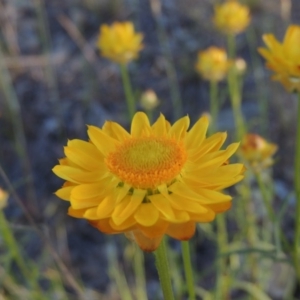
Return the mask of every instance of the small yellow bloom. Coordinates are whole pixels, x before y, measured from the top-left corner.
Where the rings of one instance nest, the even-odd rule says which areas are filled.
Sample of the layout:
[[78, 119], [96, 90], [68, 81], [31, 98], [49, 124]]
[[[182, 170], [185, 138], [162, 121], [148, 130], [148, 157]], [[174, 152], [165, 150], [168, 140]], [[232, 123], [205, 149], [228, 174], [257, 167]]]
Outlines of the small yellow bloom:
[[247, 67], [247, 62], [242, 58], [236, 58], [233, 63], [232, 65], [236, 74], [240, 75], [244, 75], [246, 71]]
[[97, 45], [100, 50], [102, 55], [107, 58], [117, 63], [122, 64], [126, 64], [133, 60], [137, 58], [139, 52], [143, 47], [142, 43], [143, 35], [135, 32], [134, 28], [133, 23], [129, 22], [116, 22], [109, 26], [105, 24], [100, 27], [100, 33], [98, 38]]
[[263, 39], [267, 47], [268, 48], [259, 48], [258, 50], [261, 55], [267, 60], [266, 66], [270, 69], [275, 72], [272, 78], [273, 80], [280, 81], [289, 92], [295, 91], [300, 92], [300, 26], [296, 25], [290, 25], [286, 33], [282, 44], [275, 38], [273, 34], [267, 34], [263, 35]]
[[142, 94], [140, 102], [142, 108], [147, 111], [151, 111], [156, 108], [159, 104], [159, 101], [156, 94], [153, 89], [148, 89]]
[[274, 155], [278, 148], [276, 144], [270, 143], [260, 136], [256, 134], [246, 134], [243, 139], [241, 144], [240, 151], [241, 156], [248, 162], [250, 166], [256, 169], [261, 169], [269, 167], [273, 164], [273, 160], [272, 156]]
[[233, 0], [229, 0], [220, 5], [215, 5], [215, 14], [213, 20], [215, 25], [218, 29], [226, 34], [231, 34], [235, 35], [240, 33], [244, 31], [251, 21], [249, 8], [246, 6], [241, 4], [237, 1]]
[[129, 238], [134, 240], [144, 251], [154, 251], [158, 246], [162, 238], [165, 234], [179, 240], [188, 240], [194, 235], [196, 222], [211, 222], [217, 214], [228, 210], [231, 206], [231, 196], [224, 194], [222, 190], [240, 181], [243, 177], [244, 168], [243, 164], [227, 164], [228, 158], [235, 153], [239, 145], [238, 143], [231, 144], [224, 150], [220, 150], [226, 139], [226, 133], [217, 133], [206, 139], [208, 119], [204, 117], [199, 119], [193, 127], [188, 131], [190, 120], [187, 116], [180, 119], [172, 125], [165, 119], [162, 113], [152, 127], [145, 113], [139, 112], [133, 117], [130, 134], [116, 122], [106, 122], [102, 128], [92, 126], [88, 127], [89, 142], [78, 140], [70, 140], [64, 150], [66, 157], [60, 160], [60, 164], [54, 167], [54, 173], [66, 181], [62, 188], [57, 191], [56, 195], [62, 199], [70, 202], [69, 215], [74, 217], [87, 219], [95, 227], [104, 233], [111, 234], [125, 233]]
[[8, 193], [0, 188], [0, 209], [2, 209], [6, 207], [7, 206], [7, 202], [9, 195]]
[[196, 65], [196, 69], [203, 78], [210, 81], [219, 81], [223, 80], [226, 76], [229, 68], [231, 64], [227, 57], [226, 51], [224, 49], [212, 46], [208, 48], [208, 49], [204, 51], [200, 51], [198, 54], [198, 59]]

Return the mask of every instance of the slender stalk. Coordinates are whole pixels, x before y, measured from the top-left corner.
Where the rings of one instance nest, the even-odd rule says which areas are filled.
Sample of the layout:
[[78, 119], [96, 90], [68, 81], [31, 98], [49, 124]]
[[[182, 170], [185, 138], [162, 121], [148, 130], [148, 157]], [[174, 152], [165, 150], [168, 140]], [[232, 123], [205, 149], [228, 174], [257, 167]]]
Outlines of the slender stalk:
[[166, 247], [164, 237], [155, 253], [154, 251], [156, 262], [156, 266], [158, 273], [161, 286], [163, 292], [164, 300], [174, 300], [173, 292], [172, 290], [171, 281], [168, 264], [166, 249]]
[[127, 66], [123, 64], [120, 65], [122, 79], [123, 85], [124, 90], [127, 104], [128, 114], [129, 119], [130, 121], [133, 117], [136, 109], [135, 106], [135, 101], [129, 76]]
[[[225, 299], [227, 294], [226, 287], [226, 262], [225, 258], [220, 256], [218, 260], [217, 270], [216, 289], [216, 293], [215, 298], [218, 299]], [[225, 216], [224, 214], [220, 214], [216, 217], [217, 227], [217, 232], [218, 250], [219, 254], [225, 252], [227, 245], [228, 241], [228, 237], [227, 233]]]
[[217, 126], [217, 121], [219, 108], [218, 101], [218, 83], [215, 81], [210, 81], [210, 111], [212, 119], [212, 121], [210, 126], [210, 130], [212, 133], [216, 132]]
[[139, 247], [135, 244], [134, 245], [135, 249], [134, 258], [134, 268], [136, 283], [136, 294], [138, 299], [141, 300], [147, 300], [146, 285], [145, 273], [144, 264], [144, 254]]
[[133, 298], [127, 281], [126, 276], [123, 269], [119, 267], [116, 250], [116, 246], [115, 245], [113, 246], [109, 245], [108, 247], [107, 245], [107, 253], [109, 265], [109, 275], [112, 281], [114, 281], [116, 285], [121, 300], [133, 300]]
[[19, 248], [15, 239], [10, 229], [10, 227], [2, 210], [0, 210], [0, 229], [2, 234], [1, 235], [7, 246], [10, 252], [10, 253], [15, 260], [20, 270], [24, 277], [24, 278], [29, 279], [29, 275], [31, 274], [27, 271], [29, 271], [21, 254], [19, 250]]
[[189, 296], [189, 300], [195, 300], [195, 290], [193, 276], [192, 267], [191, 263], [190, 252], [189, 241], [183, 241], [181, 242], [183, 261], [187, 287]]
[[229, 34], [227, 38], [228, 57], [231, 59], [235, 59], [236, 57], [236, 49], [235, 36], [233, 34]]
[[[236, 133], [237, 141], [241, 139], [245, 132], [245, 127], [244, 120], [241, 108], [241, 93], [240, 84], [238, 76], [233, 68], [230, 69], [228, 76], [228, 85], [231, 102], [232, 107], [233, 111], [234, 119], [236, 129]], [[235, 39], [234, 35], [228, 35], [228, 39], [227, 40], [228, 44], [228, 48], [229, 58], [231, 59], [235, 59], [236, 54], [236, 50]]]
[[6, 175], [3, 169], [0, 164], [0, 177], [4, 182], [7, 185], [9, 193], [13, 196], [15, 201], [22, 211], [25, 217], [31, 226], [35, 233], [37, 233], [39, 237], [49, 251], [52, 256], [62, 275], [68, 283], [77, 293], [78, 299], [82, 300], [87, 299], [83, 289], [76, 280], [72, 274], [68, 269], [56, 251], [53, 247], [49, 238], [36, 222], [34, 218], [30, 214], [27, 208], [22, 201], [16, 192], [12, 184], [9, 179]]
[[265, 185], [263, 182], [261, 175], [259, 171], [254, 171], [254, 174], [260, 190], [265, 207], [267, 211], [268, 216], [270, 221], [274, 222], [275, 221], [275, 217], [273, 209], [271, 204], [270, 201]]
[[296, 197], [296, 214], [295, 218], [296, 226], [295, 230], [294, 249], [294, 263], [298, 279], [300, 282], [300, 92], [298, 92], [298, 96], [297, 123], [296, 142], [295, 157], [295, 169], [294, 182]]

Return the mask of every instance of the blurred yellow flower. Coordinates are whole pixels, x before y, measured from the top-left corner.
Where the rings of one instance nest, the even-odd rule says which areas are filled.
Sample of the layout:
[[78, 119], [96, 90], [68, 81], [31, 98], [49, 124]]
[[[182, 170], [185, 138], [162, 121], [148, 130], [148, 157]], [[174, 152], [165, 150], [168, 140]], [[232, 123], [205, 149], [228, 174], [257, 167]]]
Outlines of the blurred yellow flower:
[[226, 51], [224, 49], [213, 46], [206, 50], [198, 52], [198, 57], [196, 65], [196, 69], [203, 78], [210, 81], [219, 81], [223, 80], [226, 76], [229, 68], [231, 64], [227, 57]]
[[100, 33], [98, 38], [97, 45], [100, 50], [102, 55], [107, 58], [117, 63], [122, 64], [126, 64], [138, 57], [139, 52], [143, 47], [142, 43], [143, 35], [135, 32], [134, 28], [133, 23], [129, 22], [116, 22], [109, 26], [105, 24], [100, 27]]
[[272, 77], [273, 80], [280, 81], [289, 92], [295, 91], [300, 92], [300, 26], [296, 25], [290, 25], [286, 33], [282, 44], [275, 38], [273, 34], [267, 34], [263, 35], [263, 39], [267, 47], [268, 48], [259, 48], [258, 50], [261, 55], [267, 60], [266, 66], [270, 69], [276, 73]]
[[251, 20], [249, 8], [246, 6], [241, 4], [237, 1], [233, 0], [229, 0], [220, 5], [215, 5], [215, 14], [213, 20], [216, 27], [222, 32], [226, 34], [231, 34], [235, 35], [240, 33], [244, 31], [249, 24]]
[[190, 120], [187, 116], [180, 119], [171, 126], [162, 113], [152, 127], [145, 113], [139, 112], [133, 117], [130, 134], [116, 122], [106, 122], [102, 128], [92, 126], [88, 127], [89, 142], [78, 140], [70, 140], [64, 150], [66, 157], [60, 160], [60, 164], [53, 168], [54, 173], [66, 181], [62, 188], [55, 192], [57, 196], [70, 202], [69, 215], [74, 217], [87, 219], [91, 224], [102, 232], [109, 234], [125, 233], [128, 237], [132, 239], [145, 251], [152, 251], [157, 248], [164, 234], [179, 240], [188, 240], [194, 235], [196, 222], [209, 222], [214, 220], [216, 214], [226, 211], [231, 207], [231, 196], [224, 194], [222, 190], [240, 181], [243, 177], [244, 168], [243, 164], [223, 164], [237, 151], [238, 143], [231, 144], [224, 150], [219, 150], [226, 139], [226, 133], [217, 133], [207, 138], [208, 119], [204, 117], [199, 119], [193, 127], [188, 131]]
[[151, 111], [156, 108], [159, 104], [159, 101], [156, 94], [154, 90], [150, 89], [148, 89], [142, 94], [140, 102], [142, 108], [147, 111]]
[[250, 133], [245, 135], [242, 141], [240, 149], [240, 153], [246, 162], [247, 161], [250, 166], [259, 169], [267, 168], [273, 164], [273, 160], [272, 156], [273, 156], [279, 147], [275, 144], [268, 142], [258, 134], [252, 134]]
[[9, 195], [7, 192], [0, 188], [0, 209], [2, 209], [6, 207], [7, 206], [7, 202]]

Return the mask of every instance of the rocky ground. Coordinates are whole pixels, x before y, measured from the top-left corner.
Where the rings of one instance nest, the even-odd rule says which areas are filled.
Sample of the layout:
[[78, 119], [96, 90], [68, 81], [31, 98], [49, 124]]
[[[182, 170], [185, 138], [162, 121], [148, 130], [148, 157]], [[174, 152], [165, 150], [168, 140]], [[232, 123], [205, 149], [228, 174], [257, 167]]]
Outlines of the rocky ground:
[[[125, 245], [124, 237], [108, 237], [91, 228], [85, 221], [73, 219], [66, 215], [67, 205], [52, 194], [63, 183], [50, 171], [63, 155], [63, 147], [68, 139], [79, 138], [86, 139], [86, 123], [101, 126], [108, 118], [127, 126], [125, 101], [118, 66], [100, 57], [95, 46], [100, 24], [132, 19], [139, 31], [143, 32], [145, 47], [138, 60], [130, 65], [130, 73], [137, 97], [148, 88], [154, 89], [160, 99], [161, 104], [156, 113], [163, 112], [171, 122], [174, 118], [170, 90], [170, 80], [167, 70], [170, 65], [174, 68], [171, 80], [177, 81], [183, 108], [182, 115], [189, 114], [193, 121], [209, 107], [208, 84], [199, 78], [194, 69], [197, 52], [211, 45], [226, 46], [225, 38], [214, 29], [211, 20], [213, 12], [212, 1], [197, 1], [193, 0], [163, 1], [161, 15], [155, 16], [151, 9], [151, 1], [143, 0], [110, 1], [106, 0], [65, 1], [55, 0], [47, 1], [29, 0], [25, 1], [11, 0], [0, 3], [1, 68], [0, 121], [0, 163], [25, 205], [39, 225], [47, 230], [62, 259], [74, 273], [81, 277], [84, 285], [104, 292], [108, 286], [106, 251], [107, 245]], [[248, 0], [254, 18], [248, 33], [240, 35], [237, 40], [238, 52], [248, 63], [248, 69], [245, 75], [243, 110], [250, 128], [254, 131], [263, 134], [279, 145], [278, 160], [273, 170], [276, 181], [277, 198], [282, 199], [283, 195], [288, 193], [293, 181], [293, 156], [295, 125], [295, 99], [285, 93], [281, 86], [268, 80], [269, 73], [264, 70], [262, 61], [255, 52], [258, 45], [262, 45], [261, 34], [265, 32], [273, 32], [282, 37], [289, 22], [299, 22], [300, 1], [291, 1], [292, 9], [285, 12], [281, 5], [289, 5], [289, 1], [264, 1]], [[34, 258], [44, 251], [37, 238], [30, 232], [16, 232], [29, 256]], [[214, 242], [197, 243], [197, 251], [202, 254], [197, 258], [197, 266], [199, 270], [207, 267], [207, 261], [213, 258]], [[227, 130], [230, 135], [234, 131], [229, 101], [224, 98], [218, 125], [221, 131]], [[6, 211], [8, 219], [17, 224], [27, 224], [27, 220], [12, 197]], [[149, 267], [147, 275], [150, 282], [155, 282], [154, 268]], [[160, 39], [157, 29], [158, 24], [164, 28], [166, 35], [164, 39]], [[293, 225], [292, 214], [285, 224], [288, 235]], [[261, 116], [262, 102], [266, 103], [266, 112], [263, 124]], [[152, 255], [145, 255], [148, 266], [152, 265]], [[207, 286], [211, 285], [211, 274], [204, 279]], [[0, 179], [1, 186], [5, 186], [4, 181]], [[293, 210], [293, 200], [289, 209]], [[166, 53], [171, 55], [166, 59]]]

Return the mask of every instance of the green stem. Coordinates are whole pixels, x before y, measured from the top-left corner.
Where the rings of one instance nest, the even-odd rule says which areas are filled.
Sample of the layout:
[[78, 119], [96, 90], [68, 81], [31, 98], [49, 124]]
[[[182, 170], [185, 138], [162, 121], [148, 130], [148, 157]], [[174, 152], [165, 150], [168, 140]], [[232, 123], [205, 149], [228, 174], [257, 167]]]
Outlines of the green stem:
[[134, 245], [135, 249], [134, 258], [134, 268], [136, 283], [136, 294], [138, 299], [141, 300], [147, 300], [146, 285], [145, 275], [144, 262], [144, 254], [140, 248], [135, 244]]
[[268, 216], [270, 221], [274, 222], [275, 221], [275, 217], [273, 209], [271, 204], [270, 201], [265, 185], [263, 182], [261, 175], [259, 172], [260, 171], [254, 171], [254, 174], [260, 190], [265, 207], [267, 211]]
[[[217, 278], [216, 283], [216, 287], [215, 291], [216, 291], [215, 299], [225, 299], [227, 294], [225, 281], [226, 277], [226, 262], [225, 258], [220, 256], [218, 260]], [[218, 250], [219, 254], [224, 253], [227, 247], [228, 240], [228, 236], [226, 226], [225, 214], [220, 214], [216, 217], [217, 227], [217, 232]]]
[[29, 277], [28, 269], [24, 261], [22, 256], [19, 251], [19, 248], [15, 239], [10, 229], [10, 227], [2, 210], [0, 210], [0, 227], [2, 234], [3, 239], [5, 242], [13, 258], [14, 258], [24, 277], [24, 278], [29, 279], [28, 275]]
[[218, 83], [215, 81], [210, 81], [210, 111], [212, 119], [211, 126], [210, 124], [210, 129], [211, 133], [212, 133], [216, 132], [217, 124], [218, 112], [219, 108], [218, 101]]
[[229, 59], [235, 59], [236, 57], [236, 49], [235, 36], [233, 34], [229, 34], [227, 38], [228, 55]]
[[297, 123], [296, 143], [295, 156], [295, 169], [294, 182], [296, 197], [296, 214], [295, 218], [296, 226], [295, 230], [294, 249], [294, 257], [296, 272], [299, 282], [300, 280], [300, 92], [298, 92], [298, 101], [297, 106], [298, 104]]
[[[231, 68], [228, 75], [228, 85], [231, 102], [233, 112], [236, 131], [237, 140], [241, 140], [245, 132], [245, 127], [244, 120], [241, 108], [241, 89], [240, 87], [241, 85], [239, 81], [238, 75], [234, 69], [235, 68]], [[235, 59], [236, 51], [235, 39], [234, 35], [228, 35], [228, 48], [229, 58], [231, 59]]]
[[128, 112], [128, 115], [130, 122], [133, 117], [136, 110], [135, 105], [135, 101], [129, 76], [127, 66], [123, 64], [120, 65], [122, 79], [123, 85], [124, 90], [126, 99]]
[[190, 255], [190, 251], [189, 242], [187, 241], [182, 241], [181, 243], [182, 249], [182, 253], [184, 266], [186, 281], [189, 296], [189, 300], [195, 300], [195, 290], [193, 276], [191, 261]]
[[154, 251], [156, 262], [156, 266], [158, 273], [161, 286], [163, 292], [164, 300], [174, 300], [173, 292], [172, 290], [171, 281], [168, 264], [167, 256], [166, 251], [166, 247], [164, 239], [164, 237], [155, 253]]

